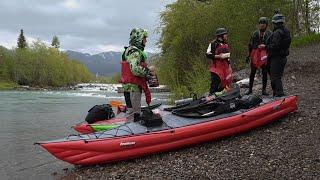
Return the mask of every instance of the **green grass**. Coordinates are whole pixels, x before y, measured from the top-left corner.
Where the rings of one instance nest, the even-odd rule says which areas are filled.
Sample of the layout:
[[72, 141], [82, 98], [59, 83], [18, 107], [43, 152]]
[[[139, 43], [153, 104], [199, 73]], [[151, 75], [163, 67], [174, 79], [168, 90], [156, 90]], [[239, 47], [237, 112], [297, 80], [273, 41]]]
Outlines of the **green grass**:
[[293, 38], [292, 44], [292, 48], [293, 47], [305, 46], [306, 45], [315, 43], [320, 42], [320, 34], [309, 34], [311, 35], [302, 36]]
[[18, 85], [12, 82], [4, 81], [0, 81], [0, 90], [10, 90], [15, 89], [13, 88], [17, 86]]

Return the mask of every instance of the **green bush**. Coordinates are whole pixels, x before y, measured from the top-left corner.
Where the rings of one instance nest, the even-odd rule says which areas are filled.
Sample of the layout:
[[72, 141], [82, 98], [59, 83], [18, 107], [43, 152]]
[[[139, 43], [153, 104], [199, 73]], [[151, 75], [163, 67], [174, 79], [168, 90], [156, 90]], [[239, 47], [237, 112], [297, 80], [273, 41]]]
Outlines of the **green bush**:
[[0, 81], [0, 90], [11, 90], [13, 89], [18, 85], [12, 82], [7, 82], [9, 81], [4, 82]]
[[67, 54], [60, 52], [58, 49], [46, 46], [45, 44], [39, 41], [33, 43], [30, 47], [26, 48], [19, 48], [12, 50], [5, 50], [4, 48], [0, 49], [0, 80], [5, 81], [12, 81], [15, 83], [22, 85], [37, 86], [44, 87], [49, 86], [56, 87], [73, 85], [82, 82], [87, 82], [91, 80], [91, 75], [86, 67], [78, 61], [72, 60], [68, 58]]
[[0, 46], [0, 81], [8, 81], [12, 79], [12, 74], [11, 74], [13, 67], [13, 60], [12, 53], [8, 50], [3, 47]]
[[210, 74], [208, 71], [208, 67], [206, 62], [203, 62], [202, 58], [198, 57], [193, 59], [195, 60], [195, 61], [191, 63], [193, 71], [186, 72], [186, 76], [188, 80], [189, 93], [190, 92], [195, 93], [198, 95], [202, 95], [208, 91], [210, 87]]
[[319, 43], [320, 41], [320, 34], [311, 34], [309, 35], [298, 37], [293, 38], [292, 45], [292, 47], [295, 47], [302, 46], [314, 43]]

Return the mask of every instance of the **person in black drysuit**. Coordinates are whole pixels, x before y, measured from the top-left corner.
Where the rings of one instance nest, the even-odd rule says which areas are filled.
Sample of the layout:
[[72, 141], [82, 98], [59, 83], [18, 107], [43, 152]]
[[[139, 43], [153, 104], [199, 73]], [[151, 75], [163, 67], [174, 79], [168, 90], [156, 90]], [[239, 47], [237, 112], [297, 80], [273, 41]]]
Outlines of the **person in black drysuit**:
[[291, 43], [291, 39], [290, 32], [284, 25], [285, 19], [283, 15], [278, 12], [273, 16], [272, 21], [274, 28], [273, 33], [268, 40], [267, 44], [268, 60], [268, 64], [270, 67], [270, 72], [271, 84], [273, 92], [273, 96], [276, 97], [281, 97], [285, 95], [283, 89], [282, 78], [287, 60], [287, 56], [289, 55], [289, 48]]
[[[253, 32], [253, 33], [250, 39], [249, 46], [248, 44], [249, 53], [246, 59], [246, 62], [249, 63], [250, 61], [250, 56], [251, 58], [251, 64], [250, 62], [251, 69], [249, 86], [249, 90], [244, 94], [248, 95], [252, 93], [252, 91], [255, 75], [257, 70], [261, 68], [262, 70], [262, 85], [263, 83], [262, 90], [262, 95], [268, 95], [266, 91], [267, 81], [267, 76], [268, 72], [267, 63], [266, 61], [262, 61], [261, 58], [262, 58], [260, 52], [263, 52], [262, 51], [266, 52], [265, 47], [267, 39], [269, 38], [272, 33], [271, 31], [267, 29], [268, 25], [268, 20], [266, 17], [262, 17], [260, 18], [259, 19], [259, 29]], [[258, 57], [254, 54], [259, 53]]]

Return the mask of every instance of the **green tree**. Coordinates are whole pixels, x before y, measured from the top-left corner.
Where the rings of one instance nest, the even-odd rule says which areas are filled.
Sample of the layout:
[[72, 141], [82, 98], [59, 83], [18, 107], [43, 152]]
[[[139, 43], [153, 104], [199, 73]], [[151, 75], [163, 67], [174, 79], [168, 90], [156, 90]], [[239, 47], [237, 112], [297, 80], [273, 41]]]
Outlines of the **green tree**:
[[12, 60], [10, 51], [4, 47], [0, 46], [0, 81], [6, 80], [4, 81], [10, 80], [10, 73], [12, 69]]
[[309, 36], [312, 32], [317, 30], [319, 34], [320, 18], [320, 8], [319, 10], [320, 5], [320, 1], [318, 0], [293, 0], [293, 10], [294, 8], [293, 20], [295, 23], [295, 27], [294, 31], [295, 35], [306, 35], [307, 33]]
[[318, 0], [309, 0], [311, 1], [310, 4], [311, 2], [310, 9], [310, 21], [311, 19], [310, 25], [313, 31], [319, 33], [320, 33], [320, 1]]
[[18, 38], [18, 40], [17, 44], [18, 48], [23, 49], [27, 47], [27, 44], [26, 39], [23, 32], [23, 29], [21, 29], [20, 34]]
[[[67, 55], [52, 47], [48, 47], [46, 44], [39, 40], [32, 44], [28, 47], [23, 49], [19, 48], [4, 53], [4, 61], [0, 61], [0, 79], [6, 78], [10, 81], [12, 81], [18, 84], [23, 85], [46, 87], [46, 86], [57, 87], [73, 85], [82, 82], [87, 82], [91, 80], [91, 75], [87, 68], [82, 64], [76, 61], [69, 59]], [[0, 49], [0, 54], [3, 54], [1, 48]]]
[[54, 36], [52, 40], [51, 46], [57, 49], [61, 48], [60, 47], [60, 43], [59, 40], [57, 36]]

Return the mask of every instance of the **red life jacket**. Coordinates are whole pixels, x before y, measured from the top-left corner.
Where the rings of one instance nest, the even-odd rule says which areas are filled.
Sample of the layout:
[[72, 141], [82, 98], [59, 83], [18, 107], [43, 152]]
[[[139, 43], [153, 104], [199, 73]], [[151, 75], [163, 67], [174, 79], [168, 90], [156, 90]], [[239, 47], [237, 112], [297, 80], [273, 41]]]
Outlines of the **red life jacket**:
[[[141, 87], [145, 94], [146, 99], [146, 103], [149, 105], [151, 102], [151, 93], [148, 87], [146, 78], [133, 75], [132, 71], [131, 73], [130, 65], [126, 60], [122, 60], [121, 63], [121, 76], [120, 83], [127, 84], [125, 83], [130, 83], [135, 84]], [[147, 67], [147, 64], [143, 62], [142, 61], [140, 65], [143, 67]]]
[[260, 68], [264, 65], [266, 65], [267, 61], [267, 53], [266, 49], [262, 49], [258, 48], [257, 49], [253, 49], [250, 56], [251, 56], [252, 62], [250, 63], [252, 63], [254, 67], [259, 69]]
[[[230, 64], [229, 59], [225, 59], [215, 58], [211, 63], [209, 71], [215, 73], [220, 77], [221, 83], [221, 88], [224, 88], [228, 86], [232, 83], [232, 70]], [[228, 44], [219, 43], [215, 50], [215, 55], [218, 55], [222, 53], [226, 53], [230, 52], [230, 48], [229, 48]]]

